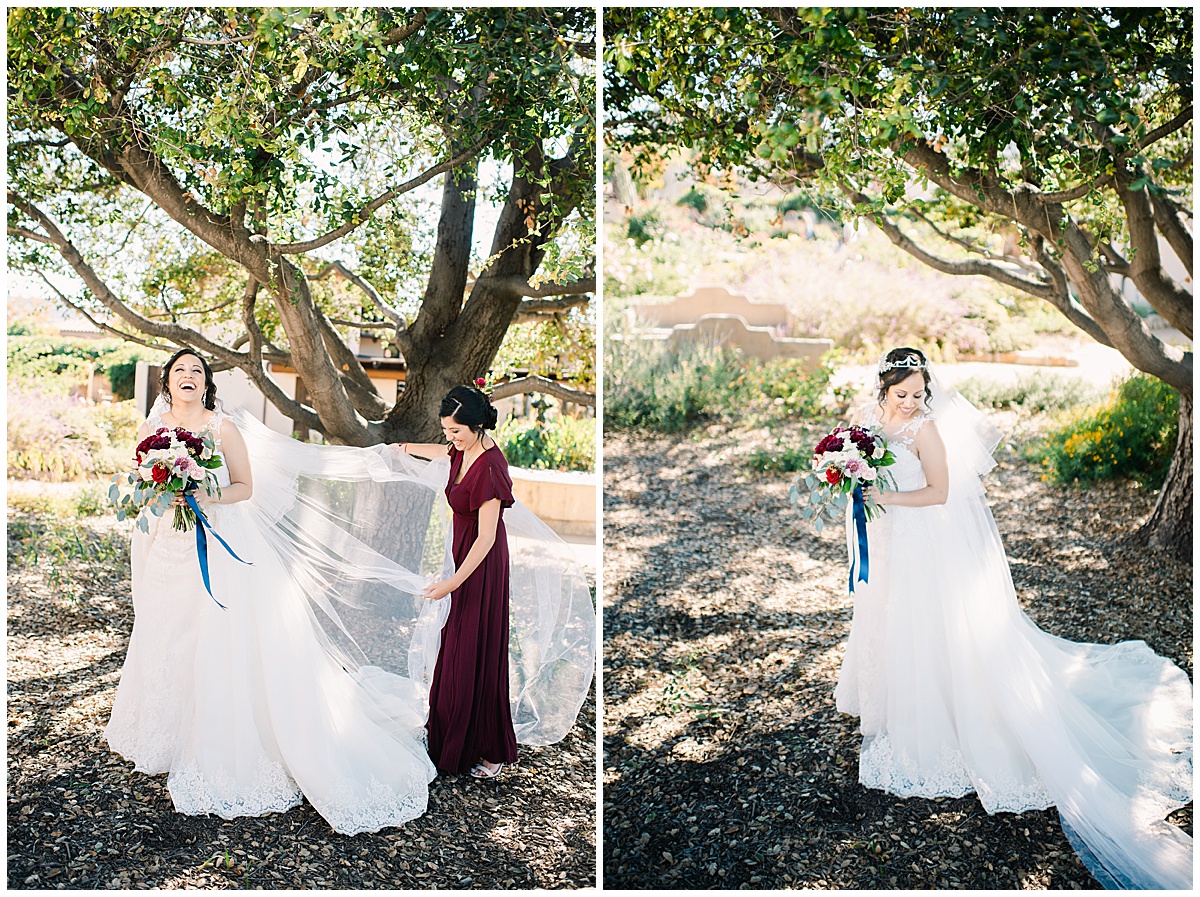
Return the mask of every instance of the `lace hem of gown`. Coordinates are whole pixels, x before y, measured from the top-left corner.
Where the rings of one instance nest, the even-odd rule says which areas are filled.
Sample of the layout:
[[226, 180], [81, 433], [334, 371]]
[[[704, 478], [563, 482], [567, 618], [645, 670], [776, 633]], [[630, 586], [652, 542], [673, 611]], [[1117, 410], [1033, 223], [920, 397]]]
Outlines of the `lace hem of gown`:
[[333, 803], [319, 807], [320, 813], [338, 833], [352, 836], [364, 832], [376, 832], [385, 827], [397, 827], [424, 814], [428, 803], [426, 781], [415, 776], [399, 790], [393, 785], [386, 785], [373, 776], [366, 784], [358, 780], [340, 779], [332, 783]]
[[168, 779], [168, 787], [177, 811], [187, 815], [215, 814], [226, 820], [241, 816], [256, 816], [289, 810], [302, 802], [302, 794], [282, 765], [265, 757], [259, 756], [253, 775], [253, 784], [248, 787], [223, 769], [214, 774], [205, 774], [194, 759], [172, 769]]
[[1022, 782], [1014, 778], [1002, 781], [980, 782], [973, 780], [962, 753], [954, 748], [946, 747], [941, 750], [933, 767], [921, 770], [915, 760], [894, 746], [885, 733], [865, 739], [861, 748], [859, 780], [866, 787], [885, 791], [902, 798], [917, 797], [930, 799], [944, 797], [959, 798], [975, 792], [987, 813], [1008, 812], [1018, 813], [1051, 807], [1054, 803], [1040, 778], [1036, 776], [1030, 781]]

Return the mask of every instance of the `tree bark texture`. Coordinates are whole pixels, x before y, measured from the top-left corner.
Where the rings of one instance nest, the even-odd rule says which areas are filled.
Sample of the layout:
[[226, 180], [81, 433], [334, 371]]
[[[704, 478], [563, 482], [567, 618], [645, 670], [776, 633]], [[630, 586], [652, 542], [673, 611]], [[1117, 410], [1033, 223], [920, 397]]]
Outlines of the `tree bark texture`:
[[1192, 395], [1188, 392], [1180, 394], [1178, 441], [1172, 462], [1151, 516], [1138, 532], [1138, 539], [1151, 548], [1164, 551], [1182, 562], [1191, 563], [1193, 555], [1194, 462]]

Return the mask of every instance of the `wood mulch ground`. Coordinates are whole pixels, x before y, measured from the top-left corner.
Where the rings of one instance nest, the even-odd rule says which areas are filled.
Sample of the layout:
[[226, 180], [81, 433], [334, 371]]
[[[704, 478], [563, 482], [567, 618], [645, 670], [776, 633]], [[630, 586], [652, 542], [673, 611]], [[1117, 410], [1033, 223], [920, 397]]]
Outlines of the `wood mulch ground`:
[[[604, 674], [604, 883], [607, 888], [1098, 888], [1063, 837], [1055, 811], [986, 815], [976, 799], [902, 800], [858, 785], [858, 721], [835, 710], [833, 692], [851, 621], [843, 532], [815, 536], [785, 504], [790, 475], [755, 473], [744, 461], [754, 449], [815, 443], [815, 430], [790, 424], [756, 430], [712, 428], [675, 438], [605, 435]], [[1190, 672], [1192, 667], [1192, 569], [1132, 546], [1127, 537], [1149, 513], [1153, 497], [1126, 483], [1079, 491], [1050, 487], [1015, 451], [1001, 447], [1001, 464], [987, 482], [1022, 604], [1042, 629], [1073, 640], [1105, 642], [1139, 638]], [[1191, 831], [1191, 805], [1172, 817]]]
[[270, 888], [274, 889], [511, 888], [578, 888], [596, 886], [595, 707], [594, 693], [569, 736], [556, 746], [522, 749], [521, 765], [496, 780], [478, 781], [466, 776], [441, 776], [431, 784], [428, 812], [405, 826], [351, 837], [338, 834], [306, 803], [286, 813], [231, 821], [175, 813], [163, 777], [138, 774], [102, 740], [132, 624], [128, 576], [128, 528], [109, 516], [65, 524], [66, 535], [47, 539], [43, 521], [10, 512], [8, 520], [8, 667], [7, 883], [10, 889], [79, 888]]

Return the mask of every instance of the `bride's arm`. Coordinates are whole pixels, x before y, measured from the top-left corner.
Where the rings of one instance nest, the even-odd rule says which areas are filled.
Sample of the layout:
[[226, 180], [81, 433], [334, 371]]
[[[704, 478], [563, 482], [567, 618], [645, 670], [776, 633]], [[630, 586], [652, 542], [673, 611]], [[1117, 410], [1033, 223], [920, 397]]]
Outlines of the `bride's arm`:
[[920, 428], [913, 442], [928, 484], [921, 489], [901, 492], [878, 489], [872, 490], [874, 500], [879, 504], [912, 507], [921, 507], [945, 504], [947, 499], [949, 479], [946, 452], [944, 444], [934, 422], [930, 419]]
[[413, 456], [432, 460], [436, 458], [445, 457], [449, 454], [449, 446], [445, 444], [392, 443], [392, 452], [403, 452]]
[[[249, 499], [252, 494], [252, 480], [251, 467], [247, 448], [243, 438], [233, 422], [227, 420], [222, 423], [221, 432], [221, 445], [223, 458], [229, 472], [231, 483], [221, 488], [221, 496], [205, 496], [205, 503], [231, 504]], [[196, 498], [200, 500], [199, 493]]]

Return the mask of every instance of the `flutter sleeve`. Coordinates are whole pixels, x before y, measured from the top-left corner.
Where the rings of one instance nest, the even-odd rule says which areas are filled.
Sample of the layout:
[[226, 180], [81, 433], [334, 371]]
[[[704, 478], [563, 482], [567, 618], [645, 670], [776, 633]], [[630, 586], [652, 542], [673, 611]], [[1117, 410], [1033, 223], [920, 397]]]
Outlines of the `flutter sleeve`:
[[499, 499], [503, 508], [510, 508], [514, 503], [512, 488], [512, 481], [509, 475], [507, 461], [499, 451], [486, 451], [477, 463], [486, 465], [474, 482], [470, 495], [470, 510], [477, 511], [484, 503], [493, 499]]

